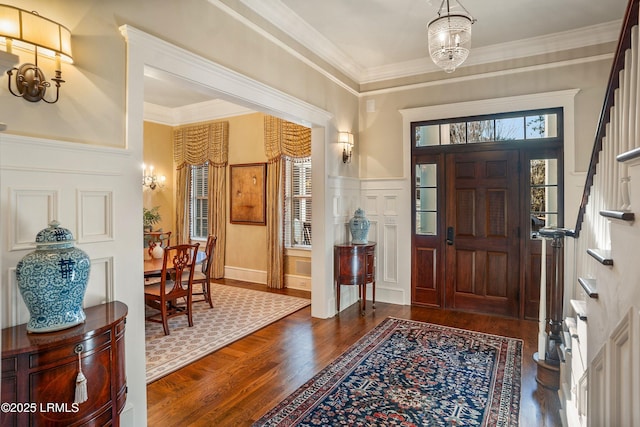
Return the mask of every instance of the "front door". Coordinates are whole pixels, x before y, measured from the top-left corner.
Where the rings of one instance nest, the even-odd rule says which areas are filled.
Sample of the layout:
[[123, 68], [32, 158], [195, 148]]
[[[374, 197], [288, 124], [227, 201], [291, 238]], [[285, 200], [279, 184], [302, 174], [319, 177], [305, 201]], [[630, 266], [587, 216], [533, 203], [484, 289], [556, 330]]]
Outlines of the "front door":
[[444, 306], [448, 308], [475, 311], [517, 317], [519, 313], [519, 250], [520, 232], [518, 150], [513, 150], [499, 151], [460, 152], [446, 155], [446, 167], [445, 212], [445, 285]]

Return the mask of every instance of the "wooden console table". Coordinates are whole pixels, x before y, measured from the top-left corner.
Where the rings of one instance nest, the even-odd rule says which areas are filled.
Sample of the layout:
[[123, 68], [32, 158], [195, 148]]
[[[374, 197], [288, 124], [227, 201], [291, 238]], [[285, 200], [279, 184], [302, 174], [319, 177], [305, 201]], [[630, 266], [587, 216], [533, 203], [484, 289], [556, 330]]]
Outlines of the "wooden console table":
[[[46, 333], [27, 333], [26, 324], [2, 329], [2, 365], [0, 426], [52, 426], [119, 425], [119, 415], [124, 407], [126, 399], [126, 385], [124, 339], [127, 306], [120, 302], [113, 302], [85, 309], [86, 323], [59, 331]], [[80, 351], [83, 373], [87, 380], [88, 400], [83, 403], [74, 403], [76, 380], [78, 373], [78, 351]]]
[[340, 285], [355, 285], [359, 286], [359, 296], [361, 307], [361, 314], [364, 315], [366, 306], [366, 284], [372, 283], [373, 308], [375, 309], [375, 253], [376, 243], [369, 243], [365, 244], [343, 244], [334, 246], [334, 279], [336, 283], [336, 311], [340, 312]]

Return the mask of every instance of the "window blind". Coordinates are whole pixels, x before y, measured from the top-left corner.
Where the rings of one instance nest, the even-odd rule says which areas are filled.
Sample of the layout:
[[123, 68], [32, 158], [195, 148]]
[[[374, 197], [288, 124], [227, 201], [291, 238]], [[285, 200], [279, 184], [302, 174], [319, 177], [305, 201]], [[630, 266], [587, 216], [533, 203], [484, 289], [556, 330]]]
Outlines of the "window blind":
[[286, 159], [285, 168], [285, 243], [287, 247], [301, 246], [308, 247], [312, 246], [312, 197], [311, 174], [311, 162], [294, 162]]
[[191, 166], [190, 216], [190, 237], [193, 239], [205, 239], [208, 235], [208, 191], [208, 174], [209, 166], [206, 162], [204, 165], [195, 166]]

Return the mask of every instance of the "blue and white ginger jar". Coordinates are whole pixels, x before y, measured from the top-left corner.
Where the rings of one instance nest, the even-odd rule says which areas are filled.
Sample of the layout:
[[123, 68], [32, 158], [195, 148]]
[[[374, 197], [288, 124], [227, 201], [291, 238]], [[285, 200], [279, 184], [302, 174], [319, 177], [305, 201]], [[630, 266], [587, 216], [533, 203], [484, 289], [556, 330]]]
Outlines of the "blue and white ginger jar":
[[361, 208], [355, 210], [354, 217], [352, 217], [349, 222], [349, 228], [352, 238], [352, 244], [368, 244], [368, 233], [370, 225], [370, 221], [366, 218], [365, 213]]
[[48, 228], [40, 231], [36, 237], [36, 250], [23, 257], [16, 266], [16, 274], [20, 293], [30, 313], [30, 319], [26, 327], [28, 332], [38, 333], [56, 331], [72, 327], [84, 322], [86, 318], [82, 306], [90, 271], [90, 259], [84, 251], [75, 247], [72, 233], [67, 229], [60, 227], [58, 222], [54, 220], [50, 223]]

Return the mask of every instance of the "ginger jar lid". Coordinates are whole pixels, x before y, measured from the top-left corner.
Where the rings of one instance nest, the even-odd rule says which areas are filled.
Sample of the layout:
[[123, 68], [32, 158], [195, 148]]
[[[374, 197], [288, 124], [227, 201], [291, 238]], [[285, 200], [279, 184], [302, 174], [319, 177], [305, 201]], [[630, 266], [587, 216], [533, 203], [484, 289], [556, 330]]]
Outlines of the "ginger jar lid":
[[70, 248], [74, 246], [75, 240], [70, 230], [60, 227], [60, 222], [54, 220], [49, 223], [49, 227], [42, 230], [36, 235], [36, 248], [39, 249], [64, 248]]

